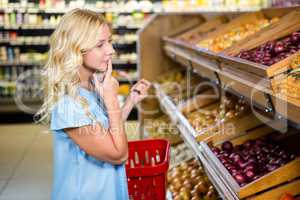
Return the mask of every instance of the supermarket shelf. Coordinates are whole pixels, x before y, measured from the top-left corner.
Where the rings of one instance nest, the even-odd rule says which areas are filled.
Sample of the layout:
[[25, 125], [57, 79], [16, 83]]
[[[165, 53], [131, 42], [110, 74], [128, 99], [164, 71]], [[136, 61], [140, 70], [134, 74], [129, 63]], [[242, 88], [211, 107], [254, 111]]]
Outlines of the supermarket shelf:
[[[10, 30], [14, 31], [23, 30], [49, 30], [53, 31], [56, 27], [56, 26], [36, 25], [29, 25], [23, 24], [23, 25], [5, 26], [0, 26], [0, 30], [4, 30], [8, 31]], [[143, 26], [130, 25], [126, 25], [128, 26], [114, 26], [113, 29], [116, 30], [127, 30], [136, 31], [142, 27]]]
[[[43, 43], [25, 42], [20, 42], [4, 41], [0, 41], [0, 45], [18, 46], [49, 46], [49, 43], [47, 42]], [[136, 47], [136, 42], [131, 42], [127, 43], [115, 43], [113, 44], [114, 48], [119, 49], [131, 49]]]
[[15, 66], [41, 66], [45, 64], [44, 62], [1, 62], [0, 65], [0, 67]]
[[[0, 63], [0, 67], [3, 66], [1, 67], [12, 66], [42, 66], [46, 63], [42, 62], [2, 62]], [[135, 66], [136, 64], [136, 62], [125, 61], [119, 60], [114, 60], [112, 64], [116, 66], [116, 68], [120, 68], [123, 69], [127, 67], [125, 66]]]
[[36, 43], [20, 42], [4, 41], [0, 41], [0, 45], [4, 45], [15, 46], [49, 46], [48, 42], [46, 43]]
[[[16, 101], [12, 98], [5, 97], [1, 97], [0, 99], [0, 103], [1, 105], [6, 104], [14, 104], [15, 102]], [[32, 104], [40, 103], [43, 101], [40, 99], [28, 99], [26, 100], [21, 100], [25, 103]]]
[[[0, 13], [9, 13], [16, 12], [21, 13], [40, 14], [64, 14], [73, 8], [62, 8], [64, 9], [58, 8], [44, 8], [46, 9], [38, 8], [23, 8], [19, 9], [15, 8], [4, 8], [6, 9], [1, 8], [0, 11]], [[153, 13], [151, 10], [147, 11], [138, 9], [139, 10], [134, 9], [136, 10], [129, 11], [117, 9], [110, 8], [106, 9], [95, 9], [94, 7], [92, 8], [95, 12], [102, 13], [109, 13], [120, 14], [125, 15], [132, 14], [132, 12], [139, 12], [148, 14]]]
[[136, 64], [136, 60], [132, 61], [128, 60], [129, 61], [119, 60], [115, 59], [117, 60], [113, 60], [113, 64], [117, 65], [128, 64]]
[[32, 114], [34, 114], [39, 108], [42, 104], [42, 100], [38, 99], [34, 99], [22, 100], [22, 107], [25, 107], [22, 109], [17, 105], [15, 100], [12, 98], [0, 98], [0, 113], [24, 113], [24, 110], [26, 110], [25, 113]]
[[[232, 7], [226, 6], [215, 6], [192, 7], [190, 6], [188, 10], [187, 8], [183, 9], [178, 7], [177, 9], [175, 8], [165, 7], [164, 8], [162, 4], [154, 6], [157, 8], [153, 9], [146, 9], [148, 10], [138, 9], [128, 10], [120, 9], [120, 4], [118, 7], [114, 8], [108, 8], [104, 9], [100, 8], [95, 8], [95, 5], [89, 6], [87, 6], [87, 8], [91, 8], [95, 11], [99, 13], [111, 13], [124, 15], [128, 15], [133, 13], [134, 12], [148, 14], [157, 13], [180, 14], [182, 13], [195, 14], [206, 12], [247, 12], [256, 11], [261, 9], [261, 7], [257, 6], [246, 7], [230, 6]], [[72, 9], [67, 7], [65, 8], [29, 8], [7, 8], [3, 9], [3, 8], [0, 9], [0, 13], [9, 13], [16, 12], [20, 13], [43, 14], [63, 14]]]
[[202, 163], [209, 178], [223, 199], [234, 200], [238, 200], [237, 196], [233, 190], [230, 190], [226, 184], [228, 182], [224, 178], [219, 176], [216, 169], [209, 163], [210, 157], [205, 158], [201, 145], [198, 144], [195, 138], [196, 133], [195, 129], [191, 126], [187, 120], [176, 107], [169, 97], [161, 90], [159, 84], [155, 83], [154, 86], [156, 93], [157, 98], [171, 120], [177, 127], [181, 134], [184, 141], [191, 150], [195, 158], [199, 160]]
[[131, 79], [129, 80], [120, 78], [118, 79], [117, 79], [120, 84], [133, 84], [137, 82], [137, 79]]
[[251, 104], [268, 112], [272, 112], [277, 119], [285, 118], [292, 122], [300, 124], [300, 119], [298, 115], [300, 111], [300, 107], [296, 102], [290, 101], [282, 97], [273, 94], [272, 90], [269, 88], [269, 84], [267, 80], [255, 77], [256, 76], [247, 75], [230, 70], [230, 67], [223, 67], [228, 65], [227, 63], [223, 63], [221, 58], [219, 60], [218, 54], [190, 45], [170, 39], [164, 38], [166, 43], [164, 49], [169, 58], [178, 63], [188, 68], [192, 67], [195, 72], [202, 76], [206, 77], [222, 86], [225, 90], [235, 94], [236, 95], [245, 97]]

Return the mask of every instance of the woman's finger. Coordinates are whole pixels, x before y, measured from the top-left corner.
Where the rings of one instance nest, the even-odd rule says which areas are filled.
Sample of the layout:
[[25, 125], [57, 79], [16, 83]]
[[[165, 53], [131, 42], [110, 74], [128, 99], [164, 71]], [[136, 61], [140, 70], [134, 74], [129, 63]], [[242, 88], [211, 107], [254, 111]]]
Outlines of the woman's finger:
[[152, 86], [151, 85], [151, 83], [145, 79], [143, 79], [142, 78], [141, 83], [147, 86], [148, 87]]
[[142, 84], [138, 84], [135, 89], [142, 90], [144, 90], [146, 86]]
[[106, 81], [111, 77], [112, 71], [112, 60], [109, 60], [108, 63], [107, 69], [105, 73], [104, 81]]

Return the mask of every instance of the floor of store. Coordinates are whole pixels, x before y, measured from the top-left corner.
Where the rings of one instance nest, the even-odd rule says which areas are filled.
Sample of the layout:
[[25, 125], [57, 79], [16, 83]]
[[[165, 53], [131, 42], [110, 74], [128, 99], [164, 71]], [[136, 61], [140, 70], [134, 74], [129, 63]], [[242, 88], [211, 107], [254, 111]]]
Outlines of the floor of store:
[[[1, 156], [0, 165], [0, 200], [45, 200], [50, 199], [52, 182], [52, 138], [51, 133], [47, 131], [47, 128], [39, 125], [27, 123], [28, 124], [14, 124], [0, 125], [0, 158]], [[132, 133], [137, 132], [136, 122], [128, 122], [126, 125], [127, 133], [131, 133], [128, 139], [136, 139], [137, 135]]]
[[0, 125], [0, 155], [1, 159], [0, 164], [0, 200], [15, 200], [19, 199], [26, 200], [42, 200], [50, 199], [52, 174], [52, 151], [51, 147], [52, 143], [52, 138], [46, 127], [33, 124], [10, 124], [8, 125]]

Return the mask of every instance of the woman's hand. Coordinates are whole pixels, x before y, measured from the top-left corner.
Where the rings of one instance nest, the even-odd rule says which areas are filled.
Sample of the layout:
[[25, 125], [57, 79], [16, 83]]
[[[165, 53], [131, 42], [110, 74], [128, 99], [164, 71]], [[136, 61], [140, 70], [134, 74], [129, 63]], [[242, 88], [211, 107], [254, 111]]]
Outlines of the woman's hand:
[[108, 105], [116, 101], [118, 101], [118, 92], [119, 84], [117, 80], [111, 75], [112, 73], [112, 66], [111, 59], [108, 64], [107, 70], [105, 73], [103, 81], [99, 80], [99, 76], [98, 78], [96, 74], [93, 75], [93, 77], [95, 85], [96, 92], [103, 98], [105, 104]]
[[148, 81], [144, 79], [140, 80], [131, 88], [131, 91], [128, 98], [131, 100], [134, 105], [138, 103], [144, 99], [147, 95], [147, 92], [151, 85], [152, 84]]

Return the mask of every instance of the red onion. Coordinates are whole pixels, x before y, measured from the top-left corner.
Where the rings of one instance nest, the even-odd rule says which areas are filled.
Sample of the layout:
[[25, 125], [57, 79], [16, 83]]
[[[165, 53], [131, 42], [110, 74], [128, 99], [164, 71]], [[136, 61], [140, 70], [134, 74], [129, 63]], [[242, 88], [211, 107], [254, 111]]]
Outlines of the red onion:
[[249, 169], [245, 171], [245, 174], [248, 179], [252, 180], [255, 176], [256, 175], [254, 171], [250, 169]]
[[243, 174], [239, 173], [234, 176], [234, 177], [236, 181], [240, 184], [246, 183], [247, 181], [247, 179]]
[[216, 155], [220, 154], [220, 149], [216, 147], [213, 147], [212, 150], [212, 152]]
[[276, 42], [274, 49], [275, 53], [279, 53], [284, 51], [285, 49], [284, 48], [284, 44], [283, 43], [279, 41], [280, 42]]
[[222, 150], [224, 151], [231, 152], [233, 149], [233, 144], [229, 141], [225, 141], [227, 142], [223, 142], [222, 146]]
[[[243, 146], [246, 148], [249, 148], [253, 146], [254, 144], [253, 140], [249, 140], [245, 142]], [[270, 57], [270, 56], [269, 55], [269, 57]]]

